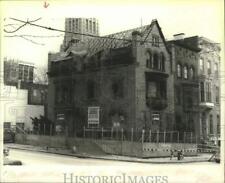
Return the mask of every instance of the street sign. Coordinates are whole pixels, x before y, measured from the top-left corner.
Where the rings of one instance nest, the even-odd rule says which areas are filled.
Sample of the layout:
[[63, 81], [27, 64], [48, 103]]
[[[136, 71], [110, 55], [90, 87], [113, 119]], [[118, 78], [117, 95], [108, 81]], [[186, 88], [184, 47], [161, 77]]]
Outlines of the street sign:
[[88, 107], [88, 126], [91, 125], [97, 125], [98, 127], [99, 123], [100, 108], [100, 107]]

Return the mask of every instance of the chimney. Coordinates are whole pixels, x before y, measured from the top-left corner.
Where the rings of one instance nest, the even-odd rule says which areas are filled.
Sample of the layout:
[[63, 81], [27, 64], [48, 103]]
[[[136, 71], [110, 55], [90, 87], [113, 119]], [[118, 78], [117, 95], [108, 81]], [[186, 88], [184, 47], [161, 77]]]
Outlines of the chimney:
[[184, 39], [185, 35], [184, 33], [178, 33], [180, 34], [174, 34], [174, 36], [173, 34], [174, 40], [180, 40]]

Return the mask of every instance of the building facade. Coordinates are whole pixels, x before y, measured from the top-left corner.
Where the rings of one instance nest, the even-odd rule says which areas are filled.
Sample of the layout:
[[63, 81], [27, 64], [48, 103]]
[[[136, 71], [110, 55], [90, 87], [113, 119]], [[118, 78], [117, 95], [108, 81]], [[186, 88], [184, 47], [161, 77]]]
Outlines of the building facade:
[[[71, 41], [75, 42], [84, 41], [85, 41], [90, 37], [86, 35], [95, 35], [98, 36], [99, 34], [99, 29], [98, 20], [95, 18], [66, 18], [65, 21], [65, 33], [63, 43], [61, 46], [61, 50], [62, 50], [66, 49]], [[68, 33], [70, 32], [79, 33], [79, 34]], [[84, 33], [85, 35], [83, 35]]]
[[[68, 51], [66, 55], [67, 56], [49, 59], [49, 88], [48, 93], [52, 93], [48, 98], [48, 117], [53, 121], [60, 124], [64, 129], [68, 129], [69, 134], [78, 133], [82, 131], [83, 127], [89, 127], [88, 118], [88, 108], [96, 106], [100, 108], [100, 117], [98, 127], [110, 128], [115, 127], [123, 128], [125, 130], [129, 130], [132, 128], [138, 130], [147, 129], [145, 130], [159, 131], [172, 130], [174, 111], [174, 93], [172, 64], [170, 58], [170, 54], [160, 27], [157, 21], [154, 19], [150, 25], [110, 35], [109, 38], [98, 38], [89, 40], [88, 45], [84, 50], [84, 55], [77, 52], [77, 45]], [[55, 57], [55, 55], [50, 55], [50, 57]]]
[[196, 37], [196, 41], [198, 45], [201, 49], [200, 56], [198, 64], [199, 64], [199, 68], [198, 73], [199, 71], [200, 97], [200, 122], [201, 128], [200, 134], [202, 138], [207, 140], [216, 141], [220, 136], [220, 78], [220, 69], [219, 71], [220, 65], [220, 45], [206, 38], [202, 37]]
[[[182, 34], [178, 34], [175, 40], [168, 42], [171, 46], [173, 63], [176, 68], [175, 87], [176, 126], [180, 125], [182, 128], [186, 128], [190, 125], [190, 130], [198, 135], [200, 140], [217, 142], [220, 135], [220, 83], [219, 79], [220, 57], [220, 45], [206, 38], [196, 36], [184, 38]], [[184, 86], [190, 88], [185, 92]], [[188, 110], [185, 110], [186, 106], [190, 106]], [[193, 124], [190, 124], [191, 120]]]
[[[219, 135], [220, 114], [219, 95], [220, 86], [218, 78], [219, 70], [219, 45], [213, 43], [207, 39], [196, 36], [192, 37], [184, 38], [182, 34], [175, 35], [174, 41], [166, 41], [157, 20], [153, 20], [151, 24], [134, 29], [124, 31], [106, 36], [89, 39], [83, 42], [72, 43], [63, 53], [49, 54], [48, 71], [49, 75], [48, 100], [48, 117], [70, 134], [81, 134], [84, 127], [89, 128], [119, 128], [129, 131], [130, 129], [152, 131], [171, 131], [182, 134], [179, 139], [185, 141], [186, 135], [190, 139], [195, 136], [196, 140], [209, 140]], [[93, 124], [89, 123], [89, 112], [92, 108], [96, 108], [99, 115], [98, 123]]]
[[199, 55], [200, 49], [194, 45], [189, 45], [186, 43], [186, 39], [183, 34], [174, 35], [174, 40], [168, 42], [171, 51], [174, 74], [174, 87], [175, 115], [175, 119], [174, 130], [178, 131], [182, 133], [185, 132], [184, 135], [195, 135], [195, 134], [199, 136], [200, 125], [199, 122], [199, 92], [198, 69], [198, 65]]

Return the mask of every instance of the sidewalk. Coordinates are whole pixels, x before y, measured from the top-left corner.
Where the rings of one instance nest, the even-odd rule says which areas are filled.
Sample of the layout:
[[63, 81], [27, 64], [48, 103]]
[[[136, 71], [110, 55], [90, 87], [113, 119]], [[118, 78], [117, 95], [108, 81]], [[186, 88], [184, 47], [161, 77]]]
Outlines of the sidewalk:
[[203, 162], [207, 162], [213, 154], [204, 154], [202, 153], [197, 156], [188, 157], [184, 157], [184, 159], [178, 161], [176, 157], [174, 157], [171, 161], [169, 157], [153, 158], [145, 158], [145, 159], [133, 157], [114, 155], [107, 155], [109, 154], [103, 155], [94, 155], [86, 153], [73, 153], [72, 150], [57, 148], [51, 148], [36, 146], [29, 145], [15, 144], [5, 144], [5, 146], [11, 149], [16, 149], [33, 151], [38, 152], [49, 153], [63, 155], [71, 156], [81, 158], [88, 158], [105, 160], [124, 161], [128, 162], [147, 163], [188, 163]]

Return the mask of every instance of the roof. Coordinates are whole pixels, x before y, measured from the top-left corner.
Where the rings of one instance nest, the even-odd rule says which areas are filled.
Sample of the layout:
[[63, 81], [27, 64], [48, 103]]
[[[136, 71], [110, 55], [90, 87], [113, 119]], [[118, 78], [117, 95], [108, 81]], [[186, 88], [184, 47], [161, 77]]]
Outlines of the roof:
[[152, 20], [151, 24], [135, 28], [108, 35], [95, 38], [90, 38], [85, 42], [75, 43], [75, 46], [71, 46], [71, 48], [67, 49], [71, 51], [70, 52], [74, 49], [77, 49], [79, 46], [84, 47], [84, 43], [87, 51], [88, 56], [91, 56], [98, 52], [102, 50], [109, 49], [119, 48], [126, 47], [130, 46], [132, 42], [132, 33], [137, 31], [140, 32], [141, 37], [140, 40], [144, 42], [150, 33], [154, 24], [158, 27], [161, 38], [162, 36], [163, 42], [166, 46], [167, 51], [169, 52], [169, 50], [167, 47], [165, 39], [157, 20], [153, 19], [155, 20]]
[[182, 39], [176, 40], [172, 40], [167, 42], [167, 43], [172, 44], [174, 44], [181, 47], [188, 49], [192, 51], [197, 52], [201, 51], [201, 50], [198, 45], [198, 41], [196, 36], [192, 37], [190, 37]]

